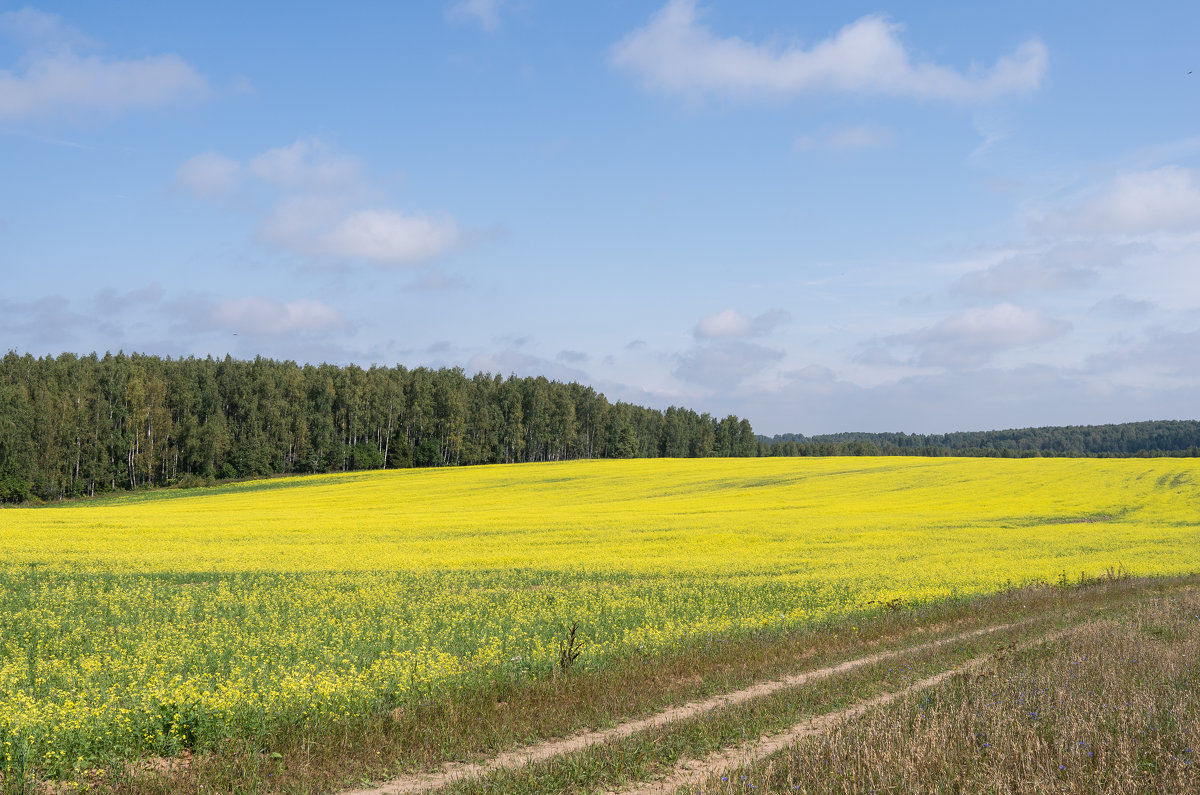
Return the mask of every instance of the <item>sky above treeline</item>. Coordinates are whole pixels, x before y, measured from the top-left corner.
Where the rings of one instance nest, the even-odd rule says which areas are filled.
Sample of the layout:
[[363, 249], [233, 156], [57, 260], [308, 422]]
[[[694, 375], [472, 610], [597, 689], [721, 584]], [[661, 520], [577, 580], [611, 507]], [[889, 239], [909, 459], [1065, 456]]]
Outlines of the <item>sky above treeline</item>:
[[0, 347], [34, 355], [99, 351], [439, 367], [585, 381], [615, 400], [749, 417], [757, 432], [943, 431], [1198, 417], [1200, 358], [1200, 3], [1187, 2], [882, 4], [711, 1], [552, 3], [541, 0], [469, 0], [443, 3], [64, 3], [0, 8]]

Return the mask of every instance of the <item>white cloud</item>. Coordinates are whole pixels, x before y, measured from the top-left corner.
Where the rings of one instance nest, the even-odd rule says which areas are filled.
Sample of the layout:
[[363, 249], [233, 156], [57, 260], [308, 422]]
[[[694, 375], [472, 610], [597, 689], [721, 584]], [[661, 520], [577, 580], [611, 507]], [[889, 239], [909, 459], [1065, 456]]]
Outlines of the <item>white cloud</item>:
[[1044, 231], [1109, 235], [1135, 235], [1159, 232], [1200, 232], [1200, 171], [1172, 165], [1156, 169], [1122, 174], [1085, 198], [1074, 207], [1051, 213], [1045, 217], [1040, 225]]
[[447, 252], [460, 243], [462, 235], [453, 218], [411, 215], [388, 209], [370, 209], [355, 212], [343, 219], [330, 231], [317, 239], [317, 246], [323, 252], [337, 257], [368, 260], [383, 264], [400, 265], [423, 262]]
[[1042, 310], [1019, 307], [1010, 303], [1003, 303], [990, 308], [972, 308], [948, 318], [930, 327], [888, 338], [887, 342], [913, 348], [916, 352], [915, 363], [922, 366], [961, 368], [977, 367], [986, 363], [996, 354], [1006, 349], [1032, 346], [1061, 336], [1071, 328], [1071, 324], [1048, 317]]
[[866, 16], [842, 28], [835, 36], [808, 47], [780, 48], [748, 42], [736, 37], [720, 38], [698, 22], [695, 0], [671, 0], [644, 26], [628, 34], [611, 49], [612, 64], [636, 74], [648, 89], [690, 96], [788, 96], [816, 92], [880, 94], [977, 102], [1006, 94], [1029, 92], [1039, 87], [1047, 67], [1047, 49], [1040, 41], [1030, 40], [986, 70], [973, 69], [967, 74], [932, 63], [915, 63], [897, 35], [902, 27], [879, 16]]
[[694, 336], [700, 339], [735, 339], [767, 335], [781, 324], [790, 320], [790, 314], [783, 310], [771, 310], [752, 318], [745, 315], [733, 308], [728, 308], [702, 318], [693, 329]]
[[504, 0], [462, 0], [453, 5], [448, 9], [447, 14], [451, 19], [472, 21], [478, 24], [484, 29], [490, 31], [495, 30], [499, 24], [500, 10], [504, 4]]
[[695, 336], [702, 338], [734, 338], [748, 336], [751, 325], [751, 319], [732, 308], [728, 308], [719, 312], [702, 318], [694, 329]]
[[251, 157], [245, 166], [215, 152], [198, 155], [181, 164], [177, 172], [177, 182], [196, 195], [214, 199], [229, 193], [244, 173], [253, 178], [273, 196], [271, 208], [262, 215], [258, 235], [263, 240], [307, 256], [369, 261], [381, 265], [410, 265], [429, 261], [459, 246], [466, 238], [454, 218], [447, 215], [402, 212], [392, 208], [362, 205], [377, 196], [364, 175], [362, 162], [356, 157], [340, 152], [318, 138], [302, 139]]
[[11, 32], [28, 47], [19, 70], [0, 70], [0, 120], [35, 117], [66, 111], [88, 111], [117, 112], [158, 107], [178, 101], [204, 96], [209, 92], [208, 81], [174, 53], [135, 60], [107, 60], [94, 56], [80, 56], [74, 48], [87, 42], [85, 38], [63, 25], [57, 16], [26, 9], [0, 15], [0, 28]]
[[304, 334], [331, 330], [343, 327], [346, 323], [338, 311], [322, 301], [311, 299], [299, 299], [288, 303], [263, 297], [224, 298], [216, 302], [209, 311], [209, 320], [212, 325], [232, 331], [266, 335]]
[[362, 178], [362, 165], [358, 158], [338, 152], [319, 138], [299, 140], [289, 145], [269, 150], [252, 158], [249, 163], [249, 171], [266, 183], [285, 189], [327, 190], [353, 188], [359, 184]]
[[872, 148], [883, 148], [891, 145], [894, 140], [893, 130], [871, 124], [862, 124], [833, 129], [816, 135], [801, 136], [796, 139], [794, 147], [798, 150], [822, 150], [845, 151]]
[[175, 175], [179, 185], [193, 195], [203, 198], [219, 198], [231, 194], [237, 185], [241, 172], [241, 166], [237, 161], [216, 153], [202, 153], [189, 159], [180, 165]]

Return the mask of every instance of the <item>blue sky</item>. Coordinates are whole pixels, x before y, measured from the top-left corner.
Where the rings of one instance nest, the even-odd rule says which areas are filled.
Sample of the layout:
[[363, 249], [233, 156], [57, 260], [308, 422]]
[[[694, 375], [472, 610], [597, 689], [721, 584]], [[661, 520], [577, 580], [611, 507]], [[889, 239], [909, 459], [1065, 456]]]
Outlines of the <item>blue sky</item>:
[[0, 343], [21, 353], [116, 351], [435, 366], [586, 381], [615, 399], [749, 417], [761, 433], [901, 430], [919, 432], [1196, 417], [1200, 370], [1200, 73], [1200, 6], [1194, 3], [816, 4], [762, 1], [550, 3], [539, 0], [470, 0], [466, 2], [355, 4], [116, 3], [0, 5]]

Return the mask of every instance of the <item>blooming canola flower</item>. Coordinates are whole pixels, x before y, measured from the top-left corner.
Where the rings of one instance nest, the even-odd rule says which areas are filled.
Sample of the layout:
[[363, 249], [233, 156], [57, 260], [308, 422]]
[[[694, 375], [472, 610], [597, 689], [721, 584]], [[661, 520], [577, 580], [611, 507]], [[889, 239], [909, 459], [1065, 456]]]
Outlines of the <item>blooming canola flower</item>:
[[258, 736], [264, 730], [351, 719], [444, 688], [493, 677], [544, 676], [556, 663], [564, 630], [576, 623], [587, 641], [579, 664], [593, 668], [618, 655], [667, 649], [715, 635], [784, 630], [896, 600], [911, 604], [1120, 568], [1137, 575], [1192, 571], [1200, 537], [1200, 462], [1190, 459], [765, 458], [594, 461], [375, 472], [255, 481], [211, 489], [152, 492], [75, 503], [0, 510], [0, 772], [32, 757], [46, 771], [64, 773], [89, 761], [210, 746], [221, 738]]

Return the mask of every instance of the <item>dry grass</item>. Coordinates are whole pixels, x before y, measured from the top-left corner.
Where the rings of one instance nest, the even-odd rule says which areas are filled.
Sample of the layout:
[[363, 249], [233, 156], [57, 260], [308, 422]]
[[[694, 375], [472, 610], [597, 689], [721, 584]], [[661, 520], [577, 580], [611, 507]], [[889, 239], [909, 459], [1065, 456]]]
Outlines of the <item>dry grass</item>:
[[941, 688], [902, 699], [764, 761], [707, 782], [703, 792], [893, 793], [898, 792], [1094, 793], [1200, 793], [1200, 593], [1193, 589], [1140, 602], [1110, 619], [1098, 620], [1050, 645], [998, 659], [973, 676], [956, 677]]

